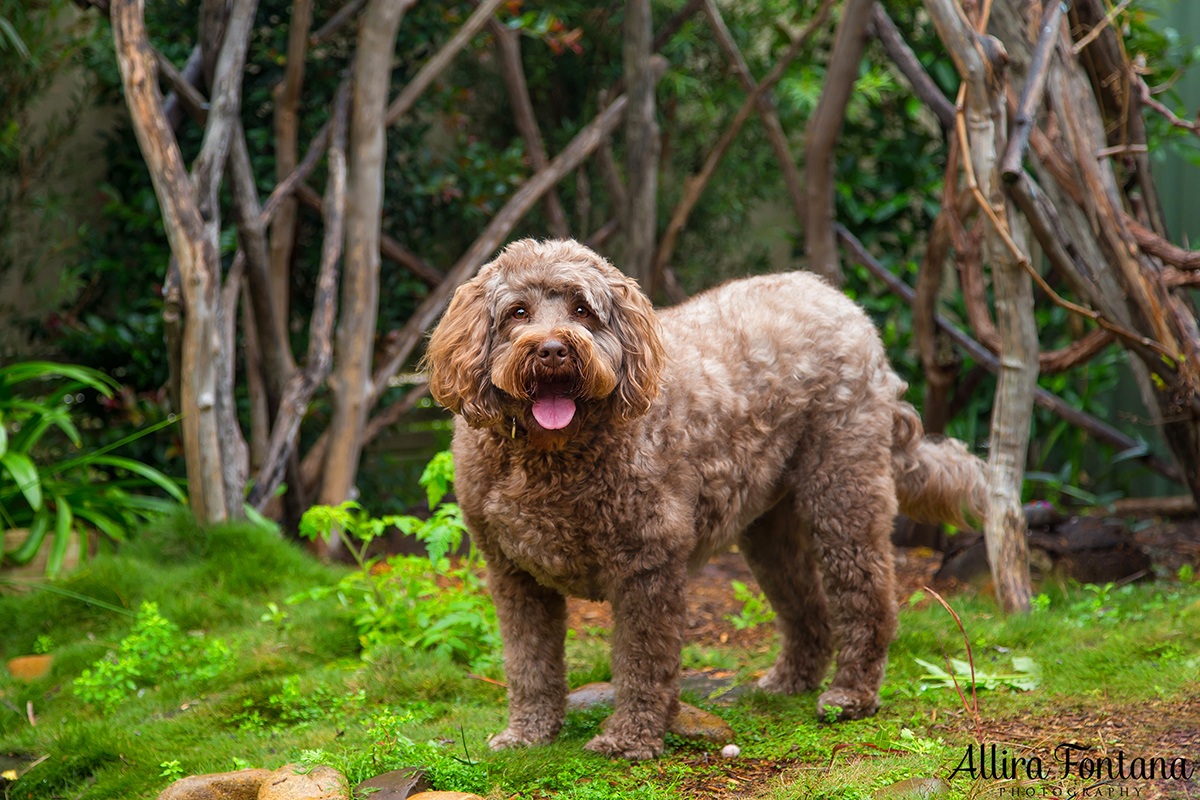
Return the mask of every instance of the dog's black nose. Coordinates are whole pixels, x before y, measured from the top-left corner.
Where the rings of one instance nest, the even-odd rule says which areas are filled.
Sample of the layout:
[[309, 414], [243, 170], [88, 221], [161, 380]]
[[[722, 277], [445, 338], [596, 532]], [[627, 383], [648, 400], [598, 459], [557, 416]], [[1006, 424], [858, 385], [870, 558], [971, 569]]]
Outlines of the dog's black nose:
[[537, 355], [542, 364], [549, 367], [557, 367], [565, 364], [570, 354], [569, 347], [563, 342], [557, 339], [552, 339], [545, 340], [539, 349]]

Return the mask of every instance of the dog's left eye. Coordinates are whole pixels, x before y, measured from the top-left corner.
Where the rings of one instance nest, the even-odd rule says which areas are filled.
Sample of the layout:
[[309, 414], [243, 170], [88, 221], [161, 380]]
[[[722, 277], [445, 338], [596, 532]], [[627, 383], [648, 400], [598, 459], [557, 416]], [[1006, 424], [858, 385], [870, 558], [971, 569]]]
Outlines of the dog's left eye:
[[574, 313], [577, 318], [582, 319], [589, 317], [591, 313], [587, 307], [583, 305], [578, 305]]

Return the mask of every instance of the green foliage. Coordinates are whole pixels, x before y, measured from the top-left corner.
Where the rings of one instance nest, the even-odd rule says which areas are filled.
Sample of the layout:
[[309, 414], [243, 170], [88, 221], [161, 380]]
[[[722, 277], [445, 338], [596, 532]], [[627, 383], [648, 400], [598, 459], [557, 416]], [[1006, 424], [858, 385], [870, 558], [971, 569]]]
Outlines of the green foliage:
[[[446, 555], [459, 549], [466, 530], [457, 504], [440, 502], [453, 485], [453, 464], [448, 452], [433, 458], [421, 479], [434, 509], [428, 521], [404, 515], [371, 516], [354, 501], [337, 506], [315, 506], [304, 513], [299, 530], [306, 538], [327, 537], [336, 529], [360, 568], [332, 586], [317, 587], [287, 599], [291, 605], [306, 600], [321, 601], [333, 598], [352, 615], [366, 655], [395, 642], [420, 650], [431, 650], [481, 669], [497, 663], [500, 646], [495, 613], [479, 570], [481, 560], [472, 542], [468, 558], [456, 565]], [[393, 526], [425, 543], [429, 558], [396, 554], [382, 561], [366, 558], [369, 544]]]
[[973, 670], [968, 662], [960, 659], [950, 659], [950, 671], [941, 666], [920, 658], [913, 659], [928, 671], [920, 678], [934, 688], [953, 688], [956, 684], [966, 693], [974, 680], [975, 690], [992, 689], [1004, 686], [1021, 691], [1029, 691], [1038, 688], [1040, 669], [1035, 661], [1028, 657], [1017, 656], [1012, 658], [1012, 672], [997, 672]]
[[[82, 113], [90, 104], [96, 82], [92, 76], [78, 72], [86, 53], [105, 31], [90, 18], [79, 12], [69, 0], [0, 0], [0, 274], [20, 276], [20, 282], [7, 284], [10, 289], [17, 288], [19, 301], [0, 300], [0, 306], [10, 318], [28, 318], [32, 306], [43, 311], [72, 300], [81, 288], [71, 270], [66, 270], [59, 281], [46, 280], [77, 256], [88, 227], [79, 221], [84, 186], [76, 186], [73, 192], [59, 187], [70, 184], [60, 179], [72, 169], [71, 135], [78, 129]], [[46, 103], [49, 88], [57, 85], [57, 97], [68, 100], [64, 103]], [[58, 105], [56, 113], [46, 112]]]
[[298, 676], [292, 675], [284, 678], [278, 687], [261, 700], [254, 697], [248, 697], [243, 700], [243, 710], [232, 716], [230, 721], [243, 730], [276, 730], [311, 725], [343, 713], [346, 708], [363, 701], [364, 691], [350, 694], [336, 692], [328, 683], [302, 683]]
[[74, 683], [74, 694], [84, 702], [108, 710], [121, 703], [140, 690], [159, 683], [170, 682], [190, 687], [202, 685], [219, 675], [227, 666], [230, 650], [223, 640], [217, 639], [204, 644], [181, 632], [178, 627], [159, 613], [157, 604], [145, 601], [139, 611], [133, 630], [120, 642], [115, 653], [84, 670]]
[[734, 598], [744, 603], [741, 612], [735, 615], [726, 615], [725, 619], [733, 624], [737, 630], [741, 630], [763, 624], [772, 622], [775, 618], [775, 613], [770, 607], [764, 593], [760, 592], [756, 595], [742, 582], [734, 580], [731, 584], [734, 590]]
[[173, 502], [145, 493], [155, 488], [181, 503], [185, 498], [178, 485], [158, 470], [133, 459], [108, 454], [125, 440], [80, 456], [66, 457], [69, 449], [79, 450], [83, 444], [75, 409], [84, 399], [83, 389], [110, 398], [118, 385], [104, 374], [88, 367], [42, 362], [20, 362], [0, 368], [0, 525], [5, 529], [26, 529], [26, 537], [14, 551], [0, 554], [7, 561], [20, 565], [30, 562], [50, 535], [52, 543], [46, 574], [58, 575], [72, 534], [78, 531], [86, 553], [86, 528], [93, 528], [115, 542], [125, 539], [125, 531], [174, 506]]

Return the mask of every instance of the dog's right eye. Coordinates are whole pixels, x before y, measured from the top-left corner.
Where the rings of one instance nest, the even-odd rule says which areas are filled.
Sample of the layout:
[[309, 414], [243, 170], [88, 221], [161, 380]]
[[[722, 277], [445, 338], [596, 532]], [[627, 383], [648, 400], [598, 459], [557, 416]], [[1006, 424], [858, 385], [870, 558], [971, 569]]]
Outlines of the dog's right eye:
[[518, 307], [513, 309], [511, 313], [512, 318], [519, 320], [527, 319], [528, 314], [527, 310], [522, 307]]

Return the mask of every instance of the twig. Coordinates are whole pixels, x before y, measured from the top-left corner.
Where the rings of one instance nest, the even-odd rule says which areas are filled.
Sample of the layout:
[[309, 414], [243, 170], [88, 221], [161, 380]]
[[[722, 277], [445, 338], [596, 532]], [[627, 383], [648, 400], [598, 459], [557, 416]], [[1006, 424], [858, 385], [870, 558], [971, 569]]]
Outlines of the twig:
[[313, 47], [321, 44], [363, 8], [366, 4], [366, 0], [351, 0], [344, 5], [317, 31], [309, 37], [309, 42]]
[[944, 130], [952, 130], [955, 124], [955, 108], [929, 75], [880, 2], [876, 2], [872, 10], [872, 33], [881, 44], [888, 56], [913, 87], [914, 94], [927, 106], [938, 119]]
[[471, 673], [467, 673], [467, 677], [473, 679], [488, 683], [505, 689], [508, 688], [507, 684], [501, 682], [493, 679]]
[[[1034, 397], [1037, 404], [1121, 452], [1142, 448], [1143, 444], [1106, 423], [1066, 402], [1052, 393], [1040, 387], [1035, 387]], [[855, 259], [886, 285], [889, 290], [910, 305], [914, 303], [914, 290], [877, 261], [854, 235], [840, 225], [836, 229], [840, 240]], [[947, 335], [985, 369], [994, 374], [999, 368], [999, 362], [996, 356], [939, 313], [934, 315], [935, 322]], [[1177, 468], [1156, 456], [1145, 454], [1137, 457], [1143, 465], [1174, 482], [1184, 486], [1185, 482]]]
[[967, 183], [978, 203], [1006, 246], [1016, 259], [1022, 268], [1056, 305], [1091, 320], [1123, 340], [1151, 349], [1175, 363], [1179, 363], [1180, 357], [1158, 342], [1129, 330], [1108, 320], [1099, 312], [1069, 301], [1059, 295], [1043, 278], [1012, 238], [1006, 222], [1002, 220], [983, 194], [976, 180], [972, 166], [966, 128], [965, 115], [960, 113], [957, 126]]
[[759, 102], [783, 76], [787, 68], [819, 27], [824, 24], [832, 6], [832, 0], [825, 0], [804, 30], [779, 59], [771, 71], [744, 100], [727, 129], [709, 154], [700, 171], [685, 182], [684, 195], [677, 206], [663, 235], [654, 262], [654, 273], [661, 275], [670, 261], [677, 241], [685, 226], [688, 218], [715, 172], [718, 165]]
[[504, 0], [484, 0], [459, 29], [421, 68], [388, 106], [384, 119], [385, 128], [393, 125], [410, 110], [417, 100], [434, 79], [446, 69], [454, 58], [484, 26], [500, 6]]
[[1012, 132], [1007, 149], [1000, 164], [1001, 176], [1004, 182], [1011, 183], [1017, 179], [1028, 145], [1037, 109], [1041, 106], [1045, 91], [1053, 47], [1058, 38], [1060, 23], [1066, 4], [1063, 0], [1051, 0], [1049, 7], [1044, 14], [1039, 36], [1019, 102]]
[[[939, 593], [926, 585], [922, 589], [931, 594], [951, 615], [955, 621], [962, 635], [967, 652], [971, 678], [971, 704], [967, 703], [966, 698], [958, 684], [955, 672], [950, 666], [948, 656], [946, 656], [947, 670], [951, 676], [954, 686], [960, 697], [964, 706], [973, 716], [976, 726], [978, 739], [981, 744], [983, 743], [983, 736], [976, 691], [976, 681], [973, 655], [969, 640], [960, 617]], [[943, 654], [946, 655], [943, 645]]]
[[1112, 22], [1119, 13], [1129, 6], [1132, 0], [1121, 0], [1121, 2], [1108, 13], [1100, 23], [1093, 27], [1091, 31], [1074, 44], [1071, 51], [1073, 56], [1078, 56], [1080, 52], [1099, 36], [1102, 31]]
[[1164, 104], [1153, 98], [1149, 89], [1143, 78], [1131, 69], [1130, 74], [1131, 83], [1137, 89], [1139, 102], [1151, 108], [1167, 119], [1172, 126], [1189, 131], [1200, 137], [1200, 123], [1189, 122], [1180, 118], [1167, 108]]

